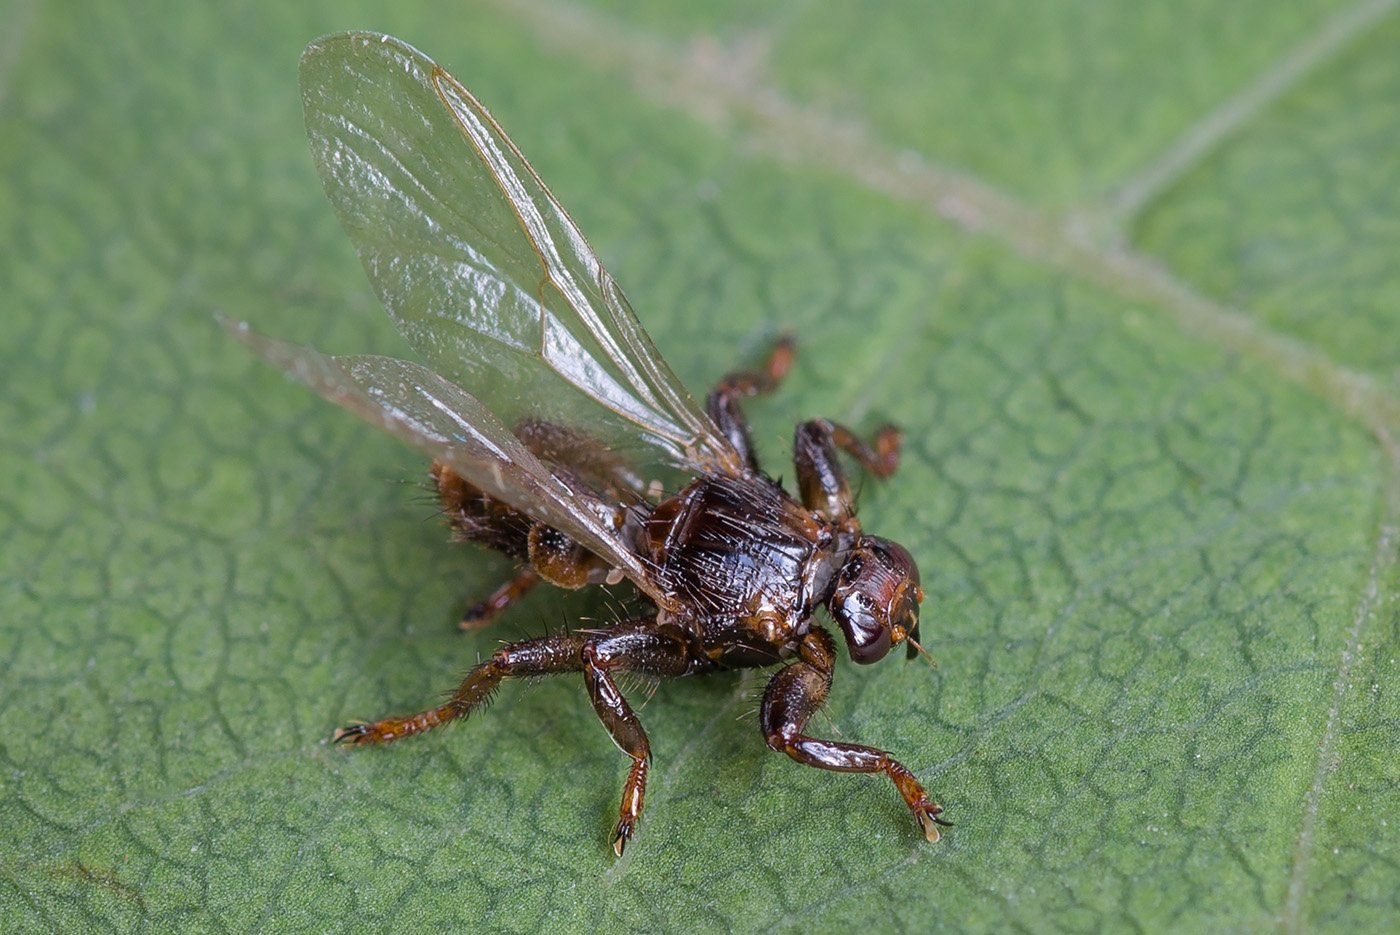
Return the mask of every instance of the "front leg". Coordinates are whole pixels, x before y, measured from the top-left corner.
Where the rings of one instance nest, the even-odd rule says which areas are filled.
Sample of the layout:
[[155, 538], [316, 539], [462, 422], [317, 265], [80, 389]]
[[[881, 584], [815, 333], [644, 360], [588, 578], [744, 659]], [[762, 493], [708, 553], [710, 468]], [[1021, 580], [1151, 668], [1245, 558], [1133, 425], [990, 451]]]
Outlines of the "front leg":
[[807, 721], [824, 703], [831, 685], [836, 649], [830, 635], [822, 628], [812, 628], [799, 648], [800, 660], [777, 673], [770, 681], [764, 695], [761, 711], [761, 725], [769, 748], [784, 753], [799, 763], [827, 770], [869, 773], [883, 772], [893, 781], [928, 841], [935, 842], [940, 838], [939, 825], [949, 824], [938, 817], [943, 808], [931, 800], [912, 772], [886, 752], [872, 747], [817, 739], [801, 733]]
[[839, 522], [854, 515], [854, 499], [837, 457], [837, 450], [845, 451], [876, 477], [884, 478], [893, 474], [898, 464], [902, 434], [894, 425], [886, 425], [877, 431], [873, 446], [867, 444], [847, 428], [824, 418], [800, 423], [796, 430], [794, 442], [794, 461], [802, 502], [810, 509], [818, 511], [834, 522]]
[[769, 392], [775, 389], [789, 370], [795, 355], [795, 339], [786, 334], [775, 343], [762, 369], [757, 371], [736, 371], [725, 376], [708, 396], [706, 402], [707, 413], [738, 452], [751, 470], [758, 471], [758, 466], [749, 435], [747, 423], [739, 403], [739, 399]]

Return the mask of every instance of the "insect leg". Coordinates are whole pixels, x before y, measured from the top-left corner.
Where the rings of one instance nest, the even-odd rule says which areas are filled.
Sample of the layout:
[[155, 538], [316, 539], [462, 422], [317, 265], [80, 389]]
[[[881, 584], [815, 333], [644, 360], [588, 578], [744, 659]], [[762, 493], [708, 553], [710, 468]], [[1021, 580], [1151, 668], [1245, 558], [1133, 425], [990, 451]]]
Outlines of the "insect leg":
[[787, 373], [795, 356], [795, 339], [788, 335], [778, 338], [761, 371], [736, 371], [725, 376], [709, 394], [706, 403], [707, 412], [752, 470], [758, 469], [745, 418], [739, 404], [739, 399], [773, 391]]
[[854, 514], [854, 503], [849, 486], [836, 455], [838, 450], [845, 451], [875, 476], [882, 478], [890, 476], [898, 465], [902, 434], [896, 427], [887, 424], [876, 432], [873, 447], [867, 444], [845, 427], [825, 419], [816, 419], [799, 424], [795, 432], [794, 447], [794, 460], [802, 501], [810, 509], [820, 511], [830, 519], [838, 521]]
[[581, 652], [585, 639], [579, 635], [568, 634], [521, 641], [505, 645], [496, 651], [489, 660], [474, 667], [445, 704], [408, 716], [354, 724], [338, 729], [333, 736], [333, 742], [354, 744], [383, 743], [420, 733], [467, 715], [487, 702], [501, 681], [509, 677], [540, 675], [579, 670], [583, 665]]
[[473, 630], [482, 628], [490, 624], [512, 603], [523, 596], [541, 580], [534, 568], [528, 566], [518, 570], [515, 575], [495, 590], [490, 596], [468, 608], [459, 624], [462, 630]]
[[525, 514], [487, 495], [455, 473], [441, 461], [435, 461], [430, 469], [444, 510], [457, 540], [477, 542], [497, 550], [526, 564], [513, 578], [467, 611], [461, 623], [464, 630], [484, 625], [541, 580], [560, 587], [576, 589], [592, 581], [602, 580], [608, 569], [594, 556], [564, 534], [535, 521]]
[[643, 727], [613, 679], [611, 669], [630, 670], [665, 676], [681, 675], [688, 671], [692, 661], [688, 642], [677, 633], [653, 629], [648, 621], [639, 625], [631, 625], [585, 644], [582, 649], [584, 678], [596, 713], [618, 747], [633, 760], [624, 787], [619, 819], [613, 838], [613, 849], [619, 858], [637, 826], [642, 812], [650, 757], [649, 741]]
[[801, 733], [807, 721], [823, 704], [831, 686], [835, 654], [834, 644], [829, 634], [821, 628], [812, 628], [799, 648], [800, 660], [779, 671], [768, 683], [761, 707], [761, 725], [769, 748], [784, 753], [799, 763], [827, 770], [869, 773], [883, 772], [891, 779], [929, 841], [938, 841], [941, 806], [931, 800], [912, 772], [884, 751], [869, 746], [816, 739]]

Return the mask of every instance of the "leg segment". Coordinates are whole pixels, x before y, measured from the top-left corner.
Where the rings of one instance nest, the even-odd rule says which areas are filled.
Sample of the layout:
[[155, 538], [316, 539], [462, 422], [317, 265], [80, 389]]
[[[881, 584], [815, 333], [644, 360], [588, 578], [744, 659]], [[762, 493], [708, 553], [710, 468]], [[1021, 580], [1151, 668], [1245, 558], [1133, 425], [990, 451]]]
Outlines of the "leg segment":
[[801, 644], [799, 661], [781, 670], [768, 683], [761, 709], [761, 723], [768, 746], [803, 764], [827, 770], [869, 773], [883, 772], [892, 780], [929, 842], [938, 841], [940, 834], [937, 826], [948, 823], [939, 818], [943, 808], [932, 801], [912, 773], [885, 751], [862, 745], [821, 740], [804, 735], [802, 731], [807, 721], [823, 705], [831, 684], [835, 653], [834, 644], [829, 634], [821, 628], [813, 628]]
[[517, 571], [515, 575], [495, 590], [490, 596], [467, 609], [458, 626], [463, 630], [473, 630], [483, 628], [491, 623], [512, 603], [522, 597], [539, 582], [540, 577], [532, 567], [527, 566]]
[[679, 631], [648, 619], [627, 622], [600, 634], [568, 634], [507, 644], [471, 671], [445, 704], [413, 715], [348, 726], [335, 731], [333, 742], [352, 744], [385, 743], [425, 731], [463, 717], [482, 706], [505, 678], [582, 671], [594, 710], [618, 747], [632, 759], [613, 840], [615, 853], [620, 857], [641, 816], [650, 757], [649, 742], [640, 722], [613, 679], [613, 670], [629, 670], [664, 676], [685, 675], [695, 664], [688, 639]]
[[739, 404], [739, 399], [769, 392], [776, 388], [788, 371], [795, 356], [795, 338], [785, 335], [775, 343], [761, 371], [736, 371], [723, 378], [707, 398], [706, 407], [710, 416], [752, 469], [758, 469], [748, 431], [747, 424]]
[[337, 730], [333, 736], [333, 742], [357, 744], [383, 743], [414, 735], [466, 716], [488, 700], [502, 680], [509, 677], [540, 675], [579, 670], [582, 666], [581, 650], [586, 639], [576, 633], [511, 643], [498, 649], [489, 660], [474, 667], [445, 704], [413, 715], [351, 725]]
[[835, 522], [853, 515], [853, 499], [843, 471], [837, 459], [837, 450], [845, 451], [876, 477], [884, 478], [893, 474], [898, 464], [902, 434], [896, 427], [887, 424], [877, 431], [873, 446], [867, 444], [845, 427], [825, 419], [819, 419], [801, 423], [796, 429], [794, 443], [794, 460], [802, 501], [808, 508], [821, 512]]
[[657, 630], [646, 626], [607, 636], [583, 647], [584, 678], [596, 713], [618, 747], [633, 760], [624, 787], [618, 822], [613, 835], [613, 846], [616, 856], [621, 857], [627, 843], [634, 834], [642, 812], [650, 757], [649, 741], [641, 724], [610, 674], [613, 669], [639, 671], [657, 675], [672, 676], [684, 674], [692, 664], [689, 644], [682, 636], [667, 629]]

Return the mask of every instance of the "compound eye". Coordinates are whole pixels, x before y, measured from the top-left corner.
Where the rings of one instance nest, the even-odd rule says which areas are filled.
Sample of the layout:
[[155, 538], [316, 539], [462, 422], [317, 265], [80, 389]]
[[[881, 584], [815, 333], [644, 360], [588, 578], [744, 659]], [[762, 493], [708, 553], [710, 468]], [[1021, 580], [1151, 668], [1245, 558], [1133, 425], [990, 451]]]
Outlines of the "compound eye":
[[879, 660], [887, 654], [891, 646], [891, 630], [882, 613], [877, 611], [870, 596], [859, 590], [851, 590], [833, 605], [832, 612], [843, 630], [851, 657], [857, 663], [868, 664]]

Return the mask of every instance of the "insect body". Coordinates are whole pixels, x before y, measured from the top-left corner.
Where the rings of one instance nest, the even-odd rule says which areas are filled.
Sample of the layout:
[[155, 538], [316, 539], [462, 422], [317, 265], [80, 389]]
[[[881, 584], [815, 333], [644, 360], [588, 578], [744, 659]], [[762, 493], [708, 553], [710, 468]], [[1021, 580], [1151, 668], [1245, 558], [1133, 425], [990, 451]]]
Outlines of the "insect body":
[[353, 724], [334, 734], [341, 744], [393, 741], [469, 715], [507, 678], [579, 671], [603, 726], [631, 761], [612, 845], [620, 856], [640, 818], [650, 760], [648, 737], [613, 676], [628, 670], [664, 677], [787, 663], [768, 681], [759, 719], [768, 746], [812, 767], [888, 775], [930, 841], [938, 840], [941, 811], [907, 768], [881, 749], [809, 737], [804, 728], [830, 691], [836, 642], [813, 618], [825, 607], [857, 662], [872, 663], [903, 641], [916, 653], [920, 579], [912, 556], [897, 544], [862, 532], [838, 457], [843, 450], [876, 476], [889, 476], [898, 462], [899, 432], [886, 426], [871, 445], [827, 419], [802, 423], [795, 436], [796, 500], [758, 469], [739, 401], [777, 386], [793, 358], [792, 340], [779, 341], [762, 370], [731, 373], [698, 407], [654, 349], [617, 287], [572, 221], [488, 112], [460, 84], [416, 50], [386, 36], [344, 33], [310, 45], [301, 68], [308, 135], [326, 190], [397, 328], [433, 367], [383, 357], [331, 357], [254, 334], [240, 323], [229, 327], [245, 343], [331, 400], [431, 454], [439, 497], [457, 536], [501, 550], [522, 563], [518, 574], [470, 612], [464, 626], [482, 626], [540, 580], [568, 588], [630, 580], [650, 606], [644, 613], [610, 626], [506, 644], [469, 673], [446, 703], [410, 716]]

